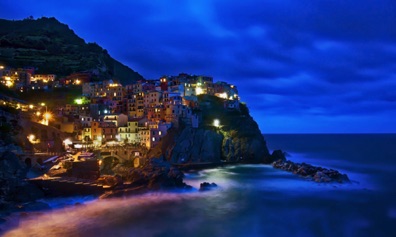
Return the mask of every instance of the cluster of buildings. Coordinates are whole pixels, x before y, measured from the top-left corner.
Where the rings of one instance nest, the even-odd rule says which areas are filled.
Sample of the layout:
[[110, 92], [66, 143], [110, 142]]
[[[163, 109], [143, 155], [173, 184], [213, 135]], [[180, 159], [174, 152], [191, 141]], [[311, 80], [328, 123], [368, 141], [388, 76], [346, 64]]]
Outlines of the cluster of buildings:
[[197, 96], [203, 94], [213, 95], [223, 98], [225, 107], [231, 109], [239, 109], [238, 89], [233, 85], [223, 82], [214, 82], [212, 77], [183, 74], [178, 75], [162, 77], [157, 80], [141, 80], [125, 86], [112, 81], [90, 82], [82, 83], [82, 97], [75, 100], [74, 104], [59, 106], [56, 111], [60, 120], [52, 122], [52, 126], [57, 126], [61, 131], [74, 134], [74, 140], [80, 142], [79, 146], [89, 145], [98, 146], [108, 143], [121, 143], [136, 144], [151, 148], [158, 144], [167, 133], [168, 129], [174, 126], [178, 126], [182, 123], [187, 126], [198, 127], [201, 121]]
[[0, 84], [1, 84], [15, 91], [22, 92], [33, 90], [49, 90], [53, 88], [57, 88], [66, 86], [71, 85], [80, 85], [85, 82], [89, 81], [91, 77], [91, 73], [74, 73], [66, 77], [57, 78], [55, 74], [37, 74], [34, 67], [12, 68], [0, 65]]
[[0, 65], [0, 83], [16, 91], [23, 92], [31, 90], [43, 90], [70, 85], [82, 86], [82, 96], [75, 99], [74, 104], [60, 105], [56, 108], [48, 109], [45, 103], [38, 105], [30, 105], [5, 96], [0, 97], [1, 104], [32, 113], [30, 119], [41, 124], [53, 126], [70, 135], [76, 148], [83, 146], [98, 146], [111, 143], [133, 144], [151, 148], [158, 144], [167, 133], [168, 129], [172, 127], [177, 127], [181, 124], [194, 127], [199, 127], [201, 123], [201, 115], [197, 96], [204, 94], [216, 96], [224, 99], [224, 106], [229, 109], [239, 109], [239, 98], [236, 86], [220, 81], [214, 82], [212, 77], [191, 75], [183, 73], [176, 76], [164, 76], [157, 80], [140, 80], [128, 85], [122, 85], [111, 80], [96, 82], [90, 82], [91, 75], [87, 73], [75, 73], [60, 79], [53, 74], [36, 74], [33, 67], [17, 68], [8, 68]]

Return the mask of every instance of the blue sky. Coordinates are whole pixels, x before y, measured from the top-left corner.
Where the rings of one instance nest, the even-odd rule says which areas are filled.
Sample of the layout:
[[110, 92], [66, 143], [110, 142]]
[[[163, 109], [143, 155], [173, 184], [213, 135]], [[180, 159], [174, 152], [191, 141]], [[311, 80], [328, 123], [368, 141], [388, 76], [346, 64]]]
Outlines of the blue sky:
[[31, 15], [36, 18], [53, 16], [67, 25], [88, 42], [96, 42], [108, 51], [113, 57], [137, 71], [146, 78], [155, 79], [163, 75], [176, 75], [181, 72], [213, 76], [215, 80], [223, 80], [237, 85], [243, 101], [247, 102], [251, 113], [258, 123], [263, 133], [296, 133], [347, 132], [351, 133], [396, 132], [396, 14], [396, 2], [392, 0], [363, 0], [359, 1], [343, 0], [269, 0], [265, 1], [257, 0], [231, 1], [227, 0], [194, 0], [154, 1], [136, 0], [132, 1], [88, 0], [83, 1], [65, 0], [54, 1], [2, 0], [0, 4], [0, 18], [11, 19], [22, 19]]

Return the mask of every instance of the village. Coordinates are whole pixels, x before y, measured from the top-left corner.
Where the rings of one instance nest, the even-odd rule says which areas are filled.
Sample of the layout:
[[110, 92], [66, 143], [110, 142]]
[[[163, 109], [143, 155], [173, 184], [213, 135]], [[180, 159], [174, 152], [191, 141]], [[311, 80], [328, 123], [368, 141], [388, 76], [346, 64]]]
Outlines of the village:
[[[91, 157], [100, 158], [99, 163], [110, 157], [118, 162], [132, 161], [135, 167], [139, 167], [148, 151], [156, 146], [172, 127], [187, 126], [194, 128], [203, 127], [198, 99], [199, 95], [212, 95], [223, 99], [225, 108], [231, 110], [239, 110], [239, 99], [237, 87], [222, 81], [214, 82], [212, 77], [191, 75], [183, 73], [176, 76], [164, 76], [156, 80], [139, 80], [127, 85], [123, 85], [113, 80], [91, 81], [89, 74], [80, 73], [58, 80], [55, 74], [36, 75], [32, 74], [32, 69], [7, 69], [0, 67], [1, 84], [21, 93], [33, 90], [49, 91], [55, 88], [73, 86], [81, 89], [81, 95], [74, 99], [73, 103], [50, 106], [50, 102], [43, 98], [41, 103], [32, 104], [3, 95], [0, 99], [1, 106], [7, 106], [20, 111], [19, 116], [24, 119], [13, 118], [22, 126], [28, 142], [24, 145], [20, 155], [21, 159], [30, 167], [41, 167], [45, 164], [52, 163], [60, 159], [75, 162], [72, 176], [82, 178], [95, 179], [101, 176], [96, 167], [78, 169], [76, 162], [89, 161]], [[2, 111], [1, 116], [12, 120], [6, 112]], [[215, 120], [211, 126], [219, 126], [219, 121]], [[63, 161], [63, 167], [72, 167]], [[92, 176], [89, 170], [95, 171]]]

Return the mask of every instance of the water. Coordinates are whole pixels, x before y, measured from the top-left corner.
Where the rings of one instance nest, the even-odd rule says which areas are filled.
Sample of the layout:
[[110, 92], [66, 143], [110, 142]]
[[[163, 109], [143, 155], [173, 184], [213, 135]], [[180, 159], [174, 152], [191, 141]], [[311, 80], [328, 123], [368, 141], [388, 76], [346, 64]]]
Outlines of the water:
[[[17, 226], [3, 234], [7, 236], [229, 236], [388, 236], [396, 236], [396, 154], [392, 145], [396, 143], [396, 135], [266, 135], [270, 150], [281, 148], [290, 154], [289, 159], [299, 162], [303, 161], [330, 168], [335, 168], [347, 173], [353, 182], [349, 184], [319, 184], [305, 180], [286, 172], [274, 169], [266, 165], [245, 165], [206, 170], [187, 174], [185, 181], [195, 187], [191, 192], [173, 192], [151, 193], [127, 198], [106, 200], [78, 199], [47, 200], [55, 207], [63, 206], [65, 202], [84, 202], [84, 205], [57, 208], [49, 212], [31, 214], [19, 220]], [[198, 192], [199, 184], [204, 181], [215, 182], [220, 187], [212, 191]]]

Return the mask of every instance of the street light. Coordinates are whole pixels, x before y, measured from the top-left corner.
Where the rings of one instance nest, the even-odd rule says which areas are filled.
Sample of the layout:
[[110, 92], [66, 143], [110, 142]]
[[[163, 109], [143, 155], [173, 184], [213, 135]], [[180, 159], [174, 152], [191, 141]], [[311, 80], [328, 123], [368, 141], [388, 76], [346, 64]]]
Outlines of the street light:
[[49, 126], [48, 125], [48, 121], [51, 117], [51, 115], [52, 114], [48, 113], [47, 109], [47, 105], [45, 103], [41, 103], [41, 106], [45, 106], [45, 114], [43, 114], [43, 115], [45, 119], [45, 125]]
[[50, 113], [46, 112], [44, 115], [46, 125], [48, 126], [48, 122], [49, 120], [52, 116]]

